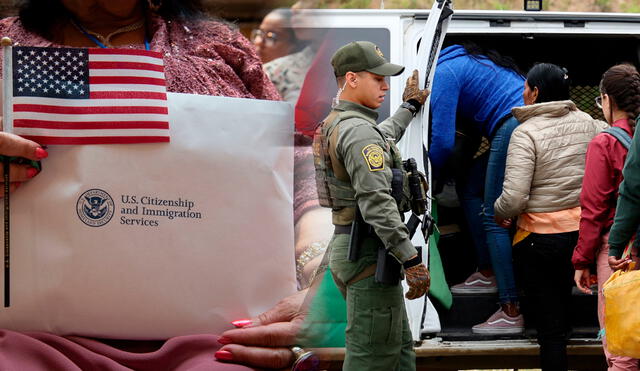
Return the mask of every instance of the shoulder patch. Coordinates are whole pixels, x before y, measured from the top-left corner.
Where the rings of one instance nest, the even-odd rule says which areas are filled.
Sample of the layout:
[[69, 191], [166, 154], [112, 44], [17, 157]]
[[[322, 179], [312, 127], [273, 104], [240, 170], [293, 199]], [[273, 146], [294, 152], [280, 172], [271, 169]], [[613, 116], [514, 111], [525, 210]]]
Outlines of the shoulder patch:
[[362, 153], [370, 171], [379, 171], [384, 170], [384, 154], [383, 150], [379, 145], [375, 144], [369, 144], [363, 148]]

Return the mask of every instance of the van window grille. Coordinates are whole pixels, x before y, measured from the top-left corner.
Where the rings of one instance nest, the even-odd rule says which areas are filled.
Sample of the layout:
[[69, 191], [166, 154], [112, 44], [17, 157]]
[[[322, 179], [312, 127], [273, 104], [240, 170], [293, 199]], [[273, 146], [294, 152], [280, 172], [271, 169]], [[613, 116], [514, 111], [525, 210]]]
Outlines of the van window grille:
[[572, 86], [570, 92], [570, 98], [576, 105], [580, 110], [585, 112], [592, 116], [594, 119], [605, 120], [601, 109], [596, 106], [595, 102], [595, 98], [600, 95], [598, 86]]

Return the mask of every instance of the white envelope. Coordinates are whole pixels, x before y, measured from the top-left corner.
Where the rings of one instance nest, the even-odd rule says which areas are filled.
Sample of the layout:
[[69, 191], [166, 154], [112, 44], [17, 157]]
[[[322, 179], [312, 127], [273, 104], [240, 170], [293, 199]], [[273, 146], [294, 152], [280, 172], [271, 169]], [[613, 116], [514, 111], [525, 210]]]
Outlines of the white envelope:
[[75, 334], [108, 338], [159, 339], [194, 333], [219, 333], [231, 327], [230, 321], [259, 314], [296, 290], [293, 242], [293, 111], [288, 103], [182, 94], [168, 94], [171, 142], [167, 144], [102, 145], [84, 146], [50, 146], [40, 174], [13, 193], [11, 199], [11, 307], [0, 309], [0, 327], [19, 331], [47, 331], [59, 334]]

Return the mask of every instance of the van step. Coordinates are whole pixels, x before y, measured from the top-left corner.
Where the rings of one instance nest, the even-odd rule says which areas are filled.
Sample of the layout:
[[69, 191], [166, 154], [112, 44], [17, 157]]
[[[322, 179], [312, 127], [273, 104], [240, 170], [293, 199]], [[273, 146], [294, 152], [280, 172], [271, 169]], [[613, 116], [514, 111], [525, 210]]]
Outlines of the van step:
[[[438, 338], [426, 340], [415, 346], [417, 371], [453, 371], [470, 368], [471, 364], [476, 369], [494, 369], [515, 368], [524, 369], [539, 368], [539, 347], [536, 342], [528, 339], [515, 340], [479, 341], [449, 341]], [[571, 338], [567, 350], [570, 369], [585, 371], [599, 371], [607, 368], [602, 351], [602, 345], [592, 339]], [[313, 350], [322, 362], [322, 368], [331, 371], [341, 371], [345, 353], [345, 348], [320, 348]]]
[[[479, 294], [475, 295], [453, 295], [453, 305], [449, 311], [435, 304], [440, 317], [441, 332], [436, 335], [446, 340], [482, 340], [505, 339], [518, 339], [535, 338], [535, 332], [531, 323], [526, 323], [527, 332], [521, 335], [480, 335], [472, 333], [471, 327], [487, 320], [498, 308], [498, 299], [496, 295], [486, 294]], [[573, 337], [596, 338], [599, 331], [599, 326], [597, 316], [597, 297], [593, 295], [586, 295], [573, 291], [570, 312], [572, 316]], [[526, 322], [527, 306], [526, 298], [522, 298], [522, 308]]]
[[[472, 333], [471, 328], [444, 328], [441, 332], [437, 334], [437, 337], [447, 341], [477, 341], [516, 340], [526, 340], [535, 341], [536, 337], [536, 331], [533, 329], [527, 329], [523, 334], [515, 335], [482, 335]], [[599, 327], [574, 327], [572, 328], [571, 339], [588, 339], [596, 342], [599, 330]], [[432, 338], [427, 333], [426, 338]]]

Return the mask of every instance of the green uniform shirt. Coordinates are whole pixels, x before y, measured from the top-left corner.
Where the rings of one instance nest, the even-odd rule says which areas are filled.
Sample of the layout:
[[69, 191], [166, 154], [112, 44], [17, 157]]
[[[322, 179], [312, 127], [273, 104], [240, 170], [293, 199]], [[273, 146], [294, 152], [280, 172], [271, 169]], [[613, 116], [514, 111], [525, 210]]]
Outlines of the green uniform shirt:
[[402, 220], [395, 200], [391, 195], [392, 166], [393, 160], [390, 151], [390, 146], [385, 140], [397, 142], [402, 136], [413, 117], [409, 110], [401, 108], [391, 117], [377, 125], [376, 120], [378, 116], [377, 112], [364, 106], [348, 101], [341, 101], [334, 111], [354, 111], [358, 113], [358, 117], [349, 118], [339, 123], [337, 127], [338, 133], [335, 146], [338, 159], [343, 165], [349, 175], [358, 205], [365, 222], [371, 225], [385, 247], [402, 264], [417, 253], [409, 238], [409, 232]]

